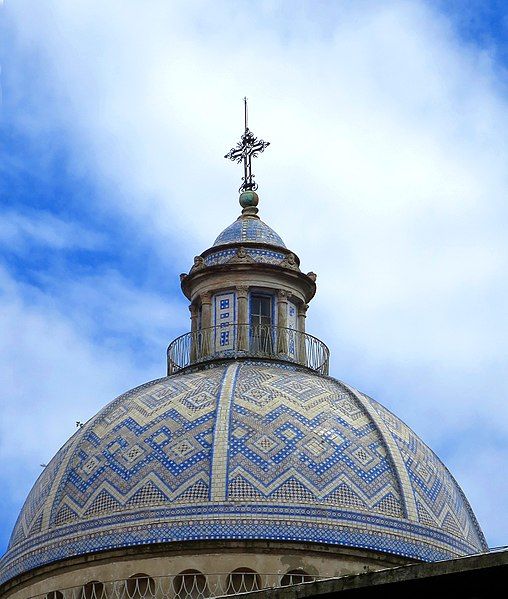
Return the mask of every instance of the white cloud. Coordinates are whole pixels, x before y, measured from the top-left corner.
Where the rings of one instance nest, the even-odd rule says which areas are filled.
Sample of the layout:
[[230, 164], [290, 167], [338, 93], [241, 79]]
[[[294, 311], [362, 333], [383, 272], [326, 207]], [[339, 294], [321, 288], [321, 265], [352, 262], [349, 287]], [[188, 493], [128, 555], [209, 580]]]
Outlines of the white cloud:
[[43, 211], [32, 211], [28, 214], [24, 214], [13, 211], [7, 211], [0, 215], [0, 244], [8, 247], [10, 251], [26, 251], [31, 245], [42, 245], [56, 250], [71, 249], [97, 250], [103, 247], [106, 240], [96, 232], [85, 229], [77, 223], [69, 222]]
[[169, 340], [186, 329], [188, 318], [185, 301], [178, 302], [171, 298], [165, 298], [153, 292], [147, 291], [134, 286], [112, 269], [72, 281], [66, 280], [54, 280], [46, 284], [48, 297], [53, 302], [57, 301], [61, 311], [71, 314], [76, 327], [94, 337], [108, 336], [111, 341], [117, 337], [120, 345], [123, 337], [127, 336], [161, 348], [161, 359], [163, 359], [163, 351]]
[[[0, 271], [0, 379], [2, 383], [2, 418], [0, 422], [0, 455], [4, 502], [21, 503], [40, 470], [39, 464], [47, 462], [75, 429], [75, 421], [85, 421], [120, 393], [138, 384], [165, 375], [164, 348], [168, 341], [182, 326], [172, 315], [171, 303], [164, 303], [153, 294], [145, 294], [130, 287], [118, 274], [110, 273], [91, 279], [48, 284], [46, 291], [16, 281], [3, 267]], [[126, 342], [128, 335], [132, 341]]]
[[[192, 3], [46, 0], [35, 4], [24, 1], [5, 5], [25, 56], [36, 53], [46, 69], [38, 76], [52, 103], [37, 108], [36, 119], [25, 116], [26, 126], [43, 131], [48, 120], [64, 128], [75, 147], [74, 170], [89, 173], [109, 189], [109, 209], [126, 215], [183, 269], [237, 215], [236, 192], [241, 172], [221, 158], [241, 134], [241, 97], [250, 96], [252, 131], [273, 143], [254, 168], [260, 184], [261, 214], [302, 258], [304, 268], [318, 271], [319, 294], [309, 312], [308, 329], [328, 340], [334, 351], [334, 373], [368, 391], [374, 390], [422, 433], [452, 458], [448, 442], [461, 435], [478, 420], [507, 436], [507, 421], [498, 378], [505, 382], [508, 329], [505, 308], [507, 301], [505, 216], [508, 109], [505, 74], [485, 51], [463, 43], [455, 36], [452, 25], [422, 2], [322, 3], [322, 12], [313, 12], [313, 4], [264, 2], [254, 8], [240, 3]], [[119, 305], [106, 321], [100, 316], [102, 302], [91, 277], [65, 292], [75, 305], [90, 303], [99, 317], [87, 312], [91, 327], [150, 326], [149, 338], [155, 340], [174, 313], [148, 294], [142, 302], [122, 301], [114, 276], [103, 274], [100, 283], [107, 305]], [[502, 522], [482, 521], [491, 537], [508, 536], [508, 519]], [[486, 487], [486, 472], [479, 467], [471, 486]], [[149, 326], [143, 317], [146, 299], [154, 316]], [[169, 232], [179, 237], [179, 249], [165, 243]], [[488, 439], [482, 438], [484, 454], [491, 452]], [[95, 360], [84, 361], [93, 373]], [[115, 370], [113, 354], [107, 367]]]

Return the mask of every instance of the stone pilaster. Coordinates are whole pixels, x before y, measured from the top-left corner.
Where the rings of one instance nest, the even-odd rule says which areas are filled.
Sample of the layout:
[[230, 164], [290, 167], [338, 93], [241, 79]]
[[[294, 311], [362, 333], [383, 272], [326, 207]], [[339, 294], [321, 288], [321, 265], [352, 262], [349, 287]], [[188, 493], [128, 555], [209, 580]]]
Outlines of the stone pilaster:
[[277, 313], [278, 317], [277, 322], [277, 349], [279, 354], [287, 354], [288, 352], [287, 318], [288, 308], [288, 301], [290, 294], [284, 290], [278, 290], [277, 295]]
[[309, 306], [306, 304], [300, 304], [298, 307], [298, 318], [297, 327], [299, 332], [298, 335], [298, 341], [297, 345], [298, 351], [298, 361], [302, 364], [306, 364], [306, 353], [305, 336], [305, 332], [306, 314]]
[[195, 304], [190, 304], [189, 306], [191, 325], [191, 332], [194, 333], [198, 330], [198, 319], [199, 309], [197, 305]]
[[201, 294], [200, 298], [201, 302], [201, 329], [207, 329], [212, 326], [211, 319], [211, 314], [212, 296], [210, 292], [206, 292]]
[[204, 357], [211, 355], [212, 346], [213, 332], [210, 327], [212, 326], [211, 321], [212, 294], [209, 292], [205, 292], [200, 295], [201, 303], [201, 352]]
[[309, 306], [306, 304], [300, 304], [298, 307], [298, 321], [297, 326], [298, 330], [302, 333], [305, 333], [306, 314]]
[[190, 360], [191, 364], [196, 362], [197, 356], [197, 349], [199, 346], [197, 333], [198, 329], [198, 324], [199, 307], [195, 304], [190, 304], [189, 306], [191, 325], [191, 333]]
[[238, 349], [241, 351], [246, 351], [249, 347], [249, 324], [248, 301], [248, 291], [249, 287], [245, 285], [236, 286], [238, 311], [237, 326], [237, 333]]

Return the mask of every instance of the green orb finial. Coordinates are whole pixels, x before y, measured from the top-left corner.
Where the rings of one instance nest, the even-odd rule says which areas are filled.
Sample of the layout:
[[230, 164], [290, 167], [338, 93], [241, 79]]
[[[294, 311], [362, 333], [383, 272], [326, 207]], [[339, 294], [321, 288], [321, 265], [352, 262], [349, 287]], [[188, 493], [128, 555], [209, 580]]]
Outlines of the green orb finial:
[[259, 200], [259, 196], [255, 191], [251, 190], [245, 190], [240, 194], [239, 198], [239, 202], [243, 209], [241, 214], [248, 215], [256, 215], [258, 211], [257, 207]]
[[257, 206], [259, 201], [259, 197], [256, 192], [251, 190], [246, 190], [248, 191], [244, 191], [240, 194], [239, 201], [240, 205], [244, 208], [249, 207], [253, 207]]

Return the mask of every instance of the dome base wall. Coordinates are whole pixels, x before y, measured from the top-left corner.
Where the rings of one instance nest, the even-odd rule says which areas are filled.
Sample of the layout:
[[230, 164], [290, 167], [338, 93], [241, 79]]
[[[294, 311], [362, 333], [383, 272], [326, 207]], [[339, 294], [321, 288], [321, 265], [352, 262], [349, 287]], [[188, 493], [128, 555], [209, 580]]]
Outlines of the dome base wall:
[[336, 547], [314, 543], [289, 543], [266, 541], [197, 541], [132, 547], [69, 558], [28, 572], [13, 579], [0, 588], [0, 595], [6, 599], [28, 599], [52, 592], [82, 586], [92, 581], [106, 582], [123, 580], [141, 572], [154, 579], [175, 575], [189, 569], [197, 570], [207, 576], [212, 576], [218, 580], [220, 586], [226, 588], [228, 574], [240, 568], [251, 568], [265, 580], [271, 576], [285, 574], [290, 571], [301, 570], [316, 578], [325, 578], [376, 570], [402, 565], [416, 561], [377, 552], [344, 547]]

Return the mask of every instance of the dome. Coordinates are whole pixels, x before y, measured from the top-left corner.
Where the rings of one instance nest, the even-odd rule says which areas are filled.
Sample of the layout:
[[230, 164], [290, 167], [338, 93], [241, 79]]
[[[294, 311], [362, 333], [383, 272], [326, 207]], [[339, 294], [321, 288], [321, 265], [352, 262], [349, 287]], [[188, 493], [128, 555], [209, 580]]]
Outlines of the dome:
[[124, 547], [174, 541], [226, 539], [254, 539], [302, 541], [368, 549], [428, 561], [440, 560], [485, 550], [486, 544], [473, 513], [459, 486], [438, 458], [404, 423], [372, 399], [341, 382], [295, 366], [273, 362], [251, 361], [230, 361], [192, 372], [179, 373], [139, 386], [111, 402], [72, 436], [41, 474], [28, 497], [15, 526], [7, 552], [1, 563], [1, 582], [39, 566], [71, 556]]
[[241, 216], [223, 231], [214, 242], [213, 247], [217, 246], [241, 243], [261, 243], [284, 248], [286, 247], [280, 236], [264, 222], [256, 216]]

